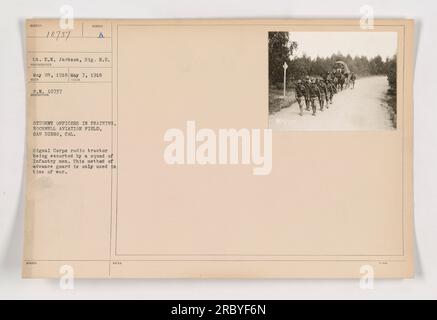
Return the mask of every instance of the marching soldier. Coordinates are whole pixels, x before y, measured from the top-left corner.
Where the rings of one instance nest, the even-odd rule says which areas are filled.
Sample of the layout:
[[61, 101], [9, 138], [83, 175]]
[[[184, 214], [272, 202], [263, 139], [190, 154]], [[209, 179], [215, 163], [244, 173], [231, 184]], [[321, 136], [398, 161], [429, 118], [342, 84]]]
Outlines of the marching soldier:
[[[332, 73], [327, 73], [324, 79], [315, 78], [306, 76], [304, 80], [299, 79], [296, 84], [295, 92], [300, 111], [300, 116], [304, 115], [303, 114], [304, 103], [306, 110], [310, 111], [310, 107], [312, 110], [312, 115], [315, 116], [317, 111], [317, 101], [319, 106], [320, 111], [324, 111], [325, 106], [328, 110], [330, 104], [333, 104], [333, 97], [340, 89], [341, 83], [337, 77]], [[352, 89], [354, 88], [356, 77], [355, 73], [351, 73], [350, 78]]]
[[327, 79], [326, 81], [322, 81], [323, 87], [324, 85], [325, 96], [326, 108], [329, 108], [329, 87], [327, 83]]
[[333, 102], [333, 98], [335, 89], [333, 84], [332, 83], [332, 82], [327, 79], [325, 82], [327, 94], [327, 104], [332, 104]]
[[310, 109], [310, 77], [306, 75], [304, 84], [305, 88], [305, 98], [306, 110], [309, 111]]
[[320, 99], [320, 92], [319, 88], [316, 83], [315, 79], [312, 79], [309, 87], [310, 101], [310, 105], [311, 103], [313, 113], [312, 114], [314, 117], [316, 114], [317, 107], [316, 104], [316, 100], [319, 99]]
[[335, 87], [335, 93], [339, 92], [338, 91], [338, 79], [335, 75], [333, 79], [333, 84]]
[[344, 85], [345, 83], [345, 89], [349, 88], [350, 86], [350, 74], [346, 72], [344, 74], [345, 81]]
[[305, 101], [306, 93], [307, 89], [300, 79], [299, 79], [295, 88], [296, 95], [296, 99], [299, 105], [300, 112], [300, 116], [304, 115], [303, 114], [303, 106]]
[[331, 81], [331, 83], [333, 90], [333, 95], [337, 94], [338, 93], [337, 88], [335, 82], [336, 81]]

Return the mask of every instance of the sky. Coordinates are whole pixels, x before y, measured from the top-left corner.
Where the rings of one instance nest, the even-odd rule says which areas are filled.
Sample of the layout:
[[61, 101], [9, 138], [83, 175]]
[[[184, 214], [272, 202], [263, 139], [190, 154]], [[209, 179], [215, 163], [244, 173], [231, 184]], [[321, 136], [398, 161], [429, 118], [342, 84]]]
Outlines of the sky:
[[380, 55], [384, 59], [388, 57], [392, 57], [397, 52], [397, 33], [393, 32], [365, 32], [290, 32], [290, 40], [298, 42], [298, 48], [292, 55], [301, 57], [304, 53], [308, 56], [314, 58], [318, 56], [323, 57], [327, 57], [340, 52], [344, 55], [350, 54], [352, 57], [364, 55], [370, 58]]

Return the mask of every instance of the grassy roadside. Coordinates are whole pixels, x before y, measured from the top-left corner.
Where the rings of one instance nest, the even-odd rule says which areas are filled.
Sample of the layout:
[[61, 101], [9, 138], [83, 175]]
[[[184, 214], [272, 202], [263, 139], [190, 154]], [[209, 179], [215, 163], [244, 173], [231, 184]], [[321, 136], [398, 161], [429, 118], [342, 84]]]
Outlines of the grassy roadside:
[[290, 88], [287, 89], [285, 99], [283, 95], [283, 90], [281, 90], [274, 88], [269, 88], [269, 114], [272, 114], [279, 111], [284, 108], [290, 107], [292, 104], [296, 102], [295, 96], [294, 89]]

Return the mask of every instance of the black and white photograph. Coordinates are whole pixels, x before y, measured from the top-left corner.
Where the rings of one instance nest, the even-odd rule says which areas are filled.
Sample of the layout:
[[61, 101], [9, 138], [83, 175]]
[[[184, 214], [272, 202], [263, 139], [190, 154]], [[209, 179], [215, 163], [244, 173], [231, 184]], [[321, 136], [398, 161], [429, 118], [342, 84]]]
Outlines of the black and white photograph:
[[397, 111], [397, 34], [393, 32], [374, 32], [370, 31], [354, 32], [332, 32], [269, 32], [268, 39], [269, 69], [269, 128], [278, 131], [325, 131], [392, 130], [396, 129]]

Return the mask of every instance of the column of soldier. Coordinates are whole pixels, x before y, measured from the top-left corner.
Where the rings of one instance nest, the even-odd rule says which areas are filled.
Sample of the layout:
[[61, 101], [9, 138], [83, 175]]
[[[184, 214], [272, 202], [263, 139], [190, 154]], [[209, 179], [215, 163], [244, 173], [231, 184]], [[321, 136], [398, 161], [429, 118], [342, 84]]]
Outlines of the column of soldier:
[[321, 112], [324, 108], [328, 109], [330, 104], [332, 104], [334, 95], [337, 93], [337, 85], [334, 80], [329, 78], [323, 79], [311, 78], [307, 75], [304, 81], [299, 79], [295, 88], [296, 94], [296, 99], [299, 105], [300, 111], [300, 117], [303, 113], [304, 104], [307, 111], [310, 111], [310, 108], [312, 108], [312, 115], [315, 116], [317, 111], [317, 103]]

